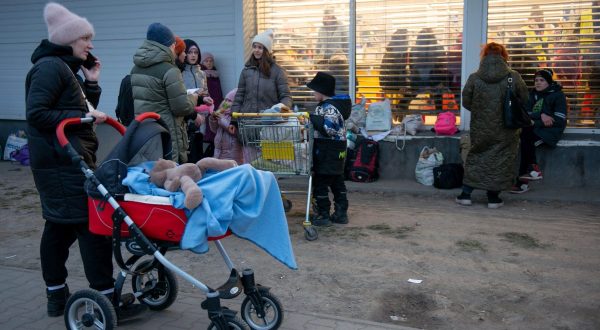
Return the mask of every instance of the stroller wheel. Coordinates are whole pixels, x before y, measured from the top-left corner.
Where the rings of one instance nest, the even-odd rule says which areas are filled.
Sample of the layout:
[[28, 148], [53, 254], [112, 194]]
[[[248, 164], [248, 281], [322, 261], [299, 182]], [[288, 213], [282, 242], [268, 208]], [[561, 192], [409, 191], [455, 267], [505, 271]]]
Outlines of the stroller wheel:
[[244, 321], [237, 317], [228, 317], [227, 321], [227, 325], [228, 325], [227, 329], [219, 329], [215, 323], [213, 322], [210, 323], [207, 329], [210, 330], [246, 330], [248, 329], [248, 325]]
[[317, 239], [318, 237], [318, 233], [315, 227], [311, 225], [312, 226], [309, 226], [305, 227], [305, 239], [309, 241], [313, 241]]
[[75, 292], [68, 300], [65, 309], [64, 319], [67, 329], [80, 329], [86, 327], [93, 327], [97, 329], [111, 330], [117, 326], [117, 319], [116, 312], [113, 305], [106, 296], [95, 290], [90, 289], [86, 289]]
[[288, 198], [284, 198], [282, 199], [284, 210], [286, 213], [290, 211], [291, 210], [293, 205], [291, 200], [287, 199]]
[[[178, 292], [178, 281], [174, 274], [168, 269], [159, 264], [157, 266], [141, 274], [134, 274], [132, 277], [132, 288], [134, 292], [145, 292], [142, 296], [138, 297], [139, 301], [147, 306], [154, 311], [163, 310], [169, 307], [176, 299]], [[140, 263], [135, 267], [135, 271], [140, 271], [149, 266], [153, 259], [149, 259]]]
[[281, 303], [278, 298], [277, 298], [269, 292], [261, 292], [260, 294], [262, 301], [265, 314], [263, 317], [259, 317], [255, 305], [249, 297], [246, 297], [243, 302], [241, 308], [241, 313], [243, 320], [247, 322], [251, 329], [258, 330], [278, 329], [282, 323], [284, 315], [283, 309]]

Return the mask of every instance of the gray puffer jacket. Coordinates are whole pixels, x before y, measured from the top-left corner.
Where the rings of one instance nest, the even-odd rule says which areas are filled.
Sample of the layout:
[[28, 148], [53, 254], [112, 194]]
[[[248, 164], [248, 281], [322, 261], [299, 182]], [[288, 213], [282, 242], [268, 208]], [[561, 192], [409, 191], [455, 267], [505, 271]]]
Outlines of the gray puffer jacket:
[[184, 117], [193, 113], [195, 104], [187, 94], [181, 73], [175, 64], [175, 56], [169, 48], [153, 41], [145, 40], [134, 56], [134, 67], [131, 72], [131, 80], [134, 103], [134, 110], [136, 115], [147, 112], [157, 112], [168, 126], [171, 136], [172, 144], [173, 160], [179, 163], [187, 162], [187, 135]]
[[289, 107], [292, 105], [292, 101], [288, 84], [288, 78], [286, 72], [279, 66], [275, 63], [272, 63], [270, 77], [266, 77], [258, 71], [258, 67], [247, 64], [241, 73], [235, 98], [232, 107], [232, 112], [251, 113], [259, 112], [262, 110], [267, 109], [278, 103], [282, 103]]
[[508, 190], [514, 181], [516, 174], [516, 158], [518, 149], [520, 129], [506, 129], [503, 125], [503, 102], [507, 88], [509, 73], [513, 79], [513, 88], [522, 103], [526, 103], [528, 98], [527, 88], [519, 73], [511, 69], [503, 58], [497, 55], [488, 55], [482, 59], [478, 71], [469, 76], [462, 93], [463, 106], [471, 112], [470, 132], [471, 146], [466, 161], [463, 183], [472, 187], [492, 191]]

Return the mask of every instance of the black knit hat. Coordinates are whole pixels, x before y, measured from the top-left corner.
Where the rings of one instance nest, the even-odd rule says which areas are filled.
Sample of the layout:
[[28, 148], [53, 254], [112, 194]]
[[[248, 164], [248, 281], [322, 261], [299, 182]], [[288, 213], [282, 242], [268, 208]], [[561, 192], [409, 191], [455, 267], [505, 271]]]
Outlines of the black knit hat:
[[539, 76], [546, 80], [548, 84], [552, 84], [553, 82], [553, 74], [554, 74], [552, 70], [548, 68], [544, 68], [544, 69], [539, 70], [535, 73], [535, 77]]
[[[186, 46], [186, 53], [189, 52], [192, 46], [196, 47], [198, 51], [198, 62], [195, 64], [199, 64], [201, 60], [201, 52], [200, 48], [196, 42], [190, 39], [184, 39], [184, 42]], [[188, 62], [188, 59], [186, 55], [186, 62]]]
[[148, 27], [146, 40], [148, 40], [157, 42], [169, 48], [175, 41], [175, 37], [171, 30], [163, 24], [159, 23], [153, 23]]
[[335, 94], [335, 78], [331, 75], [324, 72], [317, 72], [316, 76], [307, 84], [308, 88], [329, 97], [333, 97]]

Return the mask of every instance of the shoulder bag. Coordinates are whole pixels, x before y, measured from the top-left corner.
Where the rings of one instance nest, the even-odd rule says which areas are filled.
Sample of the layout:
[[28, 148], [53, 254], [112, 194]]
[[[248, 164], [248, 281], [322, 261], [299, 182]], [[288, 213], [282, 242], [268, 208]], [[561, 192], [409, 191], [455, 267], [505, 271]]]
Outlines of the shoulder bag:
[[512, 84], [513, 80], [511, 74], [509, 74], [508, 79], [507, 90], [503, 106], [503, 123], [505, 128], [512, 129], [516, 129], [521, 128], [528, 127], [532, 125], [532, 121], [523, 104], [519, 99], [512, 89]]

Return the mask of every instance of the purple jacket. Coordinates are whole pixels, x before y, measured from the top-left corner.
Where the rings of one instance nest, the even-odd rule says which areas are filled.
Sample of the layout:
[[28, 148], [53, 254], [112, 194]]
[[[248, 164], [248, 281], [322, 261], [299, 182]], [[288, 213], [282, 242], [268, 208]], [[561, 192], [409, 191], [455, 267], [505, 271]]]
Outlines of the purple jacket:
[[[223, 94], [220, 79], [217, 70], [209, 70], [203, 69], [206, 75], [207, 81], [207, 86], [209, 94], [214, 101], [215, 109], [219, 108], [220, 105], [223, 100]], [[213, 142], [215, 135], [210, 129], [206, 129], [204, 137], [204, 142]]]
[[228, 128], [231, 120], [231, 110], [229, 109], [224, 112], [218, 120], [214, 116], [210, 116], [208, 121], [210, 130], [211, 131], [216, 134], [214, 138], [214, 142], [215, 148], [214, 153], [214, 157], [220, 159], [229, 159], [234, 160], [239, 164], [243, 164], [243, 150], [241, 145], [236, 137], [228, 132]]

